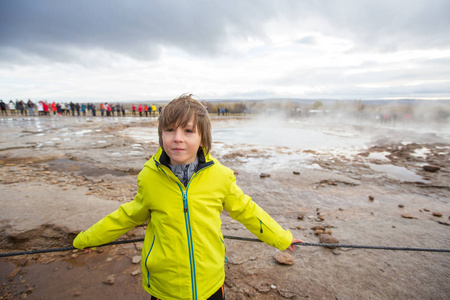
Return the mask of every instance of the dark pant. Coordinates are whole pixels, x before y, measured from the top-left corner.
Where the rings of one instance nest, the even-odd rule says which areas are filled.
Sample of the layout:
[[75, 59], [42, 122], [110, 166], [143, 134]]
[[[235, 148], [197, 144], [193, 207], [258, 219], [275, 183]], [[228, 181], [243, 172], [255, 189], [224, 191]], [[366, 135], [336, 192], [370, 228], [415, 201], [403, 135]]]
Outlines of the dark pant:
[[[224, 288], [223, 286], [217, 290], [212, 296], [207, 299], [209, 300], [225, 300]], [[151, 300], [163, 300], [161, 299], [156, 298], [152, 296], [151, 296]]]

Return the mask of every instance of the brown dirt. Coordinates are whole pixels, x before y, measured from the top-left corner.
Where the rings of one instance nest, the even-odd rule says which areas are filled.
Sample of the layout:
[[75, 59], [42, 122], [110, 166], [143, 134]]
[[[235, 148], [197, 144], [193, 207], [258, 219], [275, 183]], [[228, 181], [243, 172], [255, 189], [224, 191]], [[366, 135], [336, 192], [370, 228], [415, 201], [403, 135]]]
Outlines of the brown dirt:
[[[217, 158], [237, 172], [238, 185], [284, 227], [291, 230], [295, 236], [307, 242], [320, 242], [312, 227], [322, 225], [342, 244], [381, 245], [432, 248], [450, 248], [449, 221], [450, 177], [448, 167], [450, 144], [431, 138], [424, 142], [406, 145], [396, 142], [380, 143], [354, 157], [330, 157], [306, 148], [321, 168], [296, 170], [285, 168], [269, 172], [271, 177], [261, 178], [259, 172], [243, 167], [236, 161], [237, 157], [258, 157], [265, 159], [270, 153], [264, 150], [242, 149], [235, 145], [236, 150]], [[141, 155], [116, 156], [116, 153], [129, 153], [135, 142], [121, 133], [122, 129], [146, 126], [154, 129], [155, 121], [99, 121], [65, 117], [48, 127], [44, 136], [35, 128], [1, 127], [0, 176], [2, 213], [0, 217], [0, 252], [7, 252], [70, 246], [74, 236], [126, 201], [133, 199], [136, 188], [136, 176], [145, 161], [157, 148], [156, 142], [141, 143]], [[298, 246], [292, 254], [295, 263], [291, 266], [280, 265], [274, 258], [278, 250], [260, 243], [225, 240], [230, 269], [226, 269], [226, 299], [450, 299], [450, 254], [443, 253], [327, 248]], [[90, 253], [70, 251], [0, 258], [1, 299], [124, 299], [149, 299], [142, 287], [138, 264], [132, 264], [132, 258], [140, 253], [140, 243], [102, 247]], [[428, 180], [424, 182], [409, 182], [375, 172], [367, 165], [385, 163], [370, 158], [370, 153], [387, 152], [391, 164], [413, 172]], [[224, 213], [222, 217], [224, 235], [253, 237], [243, 226]], [[140, 227], [128, 233], [124, 239], [141, 237], [144, 229]], [[439, 172], [426, 172], [421, 166], [428, 164], [440, 166]], [[427, 147], [428, 153], [425, 158], [415, 156], [413, 151]], [[78, 135], [74, 132], [91, 129], [90, 134]], [[114, 274], [114, 284], [104, 283]], [[433, 212], [440, 212], [442, 217], [434, 216]], [[406, 214], [411, 215], [412, 219], [401, 217]], [[66, 136], [65, 127], [71, 128]]]

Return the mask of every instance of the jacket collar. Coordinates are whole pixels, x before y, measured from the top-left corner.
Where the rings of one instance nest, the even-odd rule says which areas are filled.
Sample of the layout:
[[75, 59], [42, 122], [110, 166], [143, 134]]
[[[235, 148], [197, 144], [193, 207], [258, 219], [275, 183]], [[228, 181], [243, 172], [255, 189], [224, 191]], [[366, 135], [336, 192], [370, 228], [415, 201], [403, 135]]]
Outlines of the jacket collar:
[[[196, 170], [194, 171], [197, 171], [203, 168], [214, 164], [214, 160], [209, 153], [205, 156], [205, 150], [203, 147], [199, 147], [197, 154], [198, 160], [198, 165]], [[160, 147], [156, 153], [153, 158], [154, 159], [157, 166], [161, 164], [165, 166], [170, 169], [169, 162], [170, 164], [170, 158], [164, 150]]]

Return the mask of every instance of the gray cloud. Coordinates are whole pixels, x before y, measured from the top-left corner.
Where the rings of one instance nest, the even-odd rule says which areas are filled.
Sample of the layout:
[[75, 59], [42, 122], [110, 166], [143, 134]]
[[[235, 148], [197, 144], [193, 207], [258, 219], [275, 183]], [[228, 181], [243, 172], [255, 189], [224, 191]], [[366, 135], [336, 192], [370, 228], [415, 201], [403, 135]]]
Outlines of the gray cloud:
[[0, 40], [2, 47], [16, 48], [29, 53], [45, 56], [53, 57], [54, 52], [59, 52], [71, 47], [85, 50], [100, 49], [116, 52], [140, 59], [151, 59], [158, 56], [160, 46], [180, 48], [192, 54], [213, 55], [223, 51], [223, 47], [233, 36], [260, 35], [258, 24], [259, 18], [266, 20], [270, 18], [270, 10], [256, 9], [250, 18], [246, 18], [244, 12], [254, 10], [249, 1], [232, 5], [222, 2], [213, 6], [210, 1], [72, 1], [13, 1], [1, 0]]
[[130, 91], [143, 98], [167, 95], [169, 91], [185, 89], [213, 97], [262, 98], [293, 96], [341, 98], [372, 98], [409, 95], [437, 97], [449, 97], [450, 60], [448, 56], [450, 19], [450, 0], [401, 0], [379, 1], [337, 0], [317, 1], [289, 0], [235, 0], [225, 1], [195, 0], [186, 1], [178, 0], [155, 1], [139, 0], [84, 0], [70, 1], [48, 0], [0, 0], [0, 71], [3, 84], [0, 91], [15, 97], [16, 93], [61, 96], [111, 97], [111, 86], [115, 87], [114, 94], [127, 100]]
[[[74, 49], [81, 52], [97, 49], [119, 53], [137, 59], [149, 60], [158, 58], [162, 47], [180, 49], [192, 55], [201, 56], [214, 56], [226, 54], [231, 51], [230, 44], [233, 40], [249, 37], [262, 40], [266, 38], [263, 25], [269, 22], [292, 22], [292, 30], [317, 30], [333, 36], [351, 39], [356, 45], [355, 50], [369, 50], [393, 51], [407, 47], [437, 47], [450, 45], [450, 36], [447, 31], [450, 26], [450, 1], [444, 0], [421, 1], [417, 0], [407, 1], [336, 1], [317, 2], [305, 1], [223, 1], [219, 2], [206, 0], [186, 1], [139, 1], [135, 0], [119, 1], [62, 1], [54, 0], [20, 1], [0, 0], [0, 60], [13, 59], [20, 60], [21, 55], [33, 55], [58, 61], [75, 61], [80, 58], [74, 54]], [[315, 42], [310, 38], [306, 38], [299, 42], [308, 43]]]

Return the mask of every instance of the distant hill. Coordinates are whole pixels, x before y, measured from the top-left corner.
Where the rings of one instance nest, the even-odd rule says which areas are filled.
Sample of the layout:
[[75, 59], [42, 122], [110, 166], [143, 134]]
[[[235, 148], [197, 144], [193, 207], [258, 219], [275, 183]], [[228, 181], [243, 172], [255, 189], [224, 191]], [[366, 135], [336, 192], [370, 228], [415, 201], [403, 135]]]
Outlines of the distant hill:
[[[290, 98], [269, 98], [267, 99], [206, 99], [204, 100], [211, 103], [226, 102], [285, 102], [287, 101], [300, 104], [311, 104], [319, 101], [325, 104], [333, 104], [337, 102], [345, 101], [354, 102], [359, 101], [359, 99], [312, 99]], [[450, 99], [446, 100], [430, 100], [408, 99], [384, 100], [365, 100], [361, 99], [363, 105], [369, 105], [377, 106], [382, 105], [405, 105], [436, 104], [450, 104]]]

